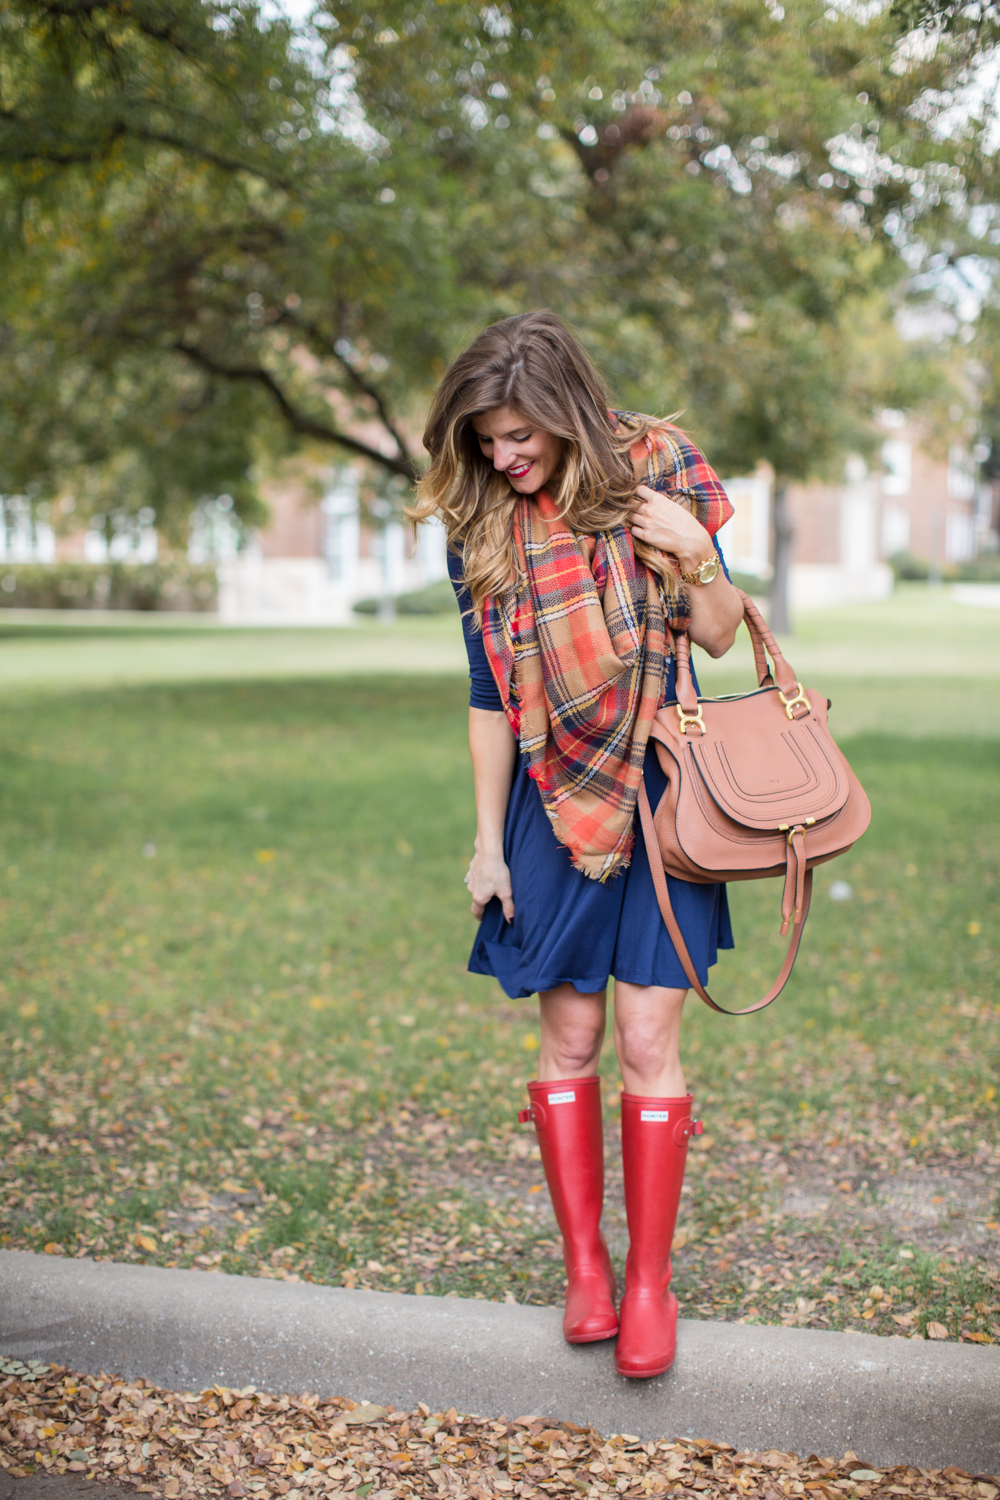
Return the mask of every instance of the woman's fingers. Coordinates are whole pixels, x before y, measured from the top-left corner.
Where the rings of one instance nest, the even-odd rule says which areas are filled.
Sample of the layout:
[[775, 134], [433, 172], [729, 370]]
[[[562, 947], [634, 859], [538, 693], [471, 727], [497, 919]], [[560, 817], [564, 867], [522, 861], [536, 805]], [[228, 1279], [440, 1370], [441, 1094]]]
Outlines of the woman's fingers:
[[[503, 896], [498, 892], [496, 894], [501, 900], [505, 918], [508, 923], [513, 921], [514, 915], [514, 904], [511, 895]], [[471, 912], [478, 921], [482, 918], [487, 904], [492, 896], [483, 901], [473, 898], [471, 905]]]
[[699, 521], [668, 496], [652, 491], [646, 486], [638, 486], [637, 493], [642, 499], [630, 518], [631, 530], [640, 540], [677, 558], [683, 568], [690, 568], [706, 555], [706, 546], [711, 547], [710, 539]]
[[508, 922], [513, 920], [514, 908], [509, 870], [502, 860], [487, 860], [476, 854], [463, 881], [472, 898], [471, 909], [477, 921], [481, 918], [489, 901], [497, 897], [501, 902], [505, 917]]

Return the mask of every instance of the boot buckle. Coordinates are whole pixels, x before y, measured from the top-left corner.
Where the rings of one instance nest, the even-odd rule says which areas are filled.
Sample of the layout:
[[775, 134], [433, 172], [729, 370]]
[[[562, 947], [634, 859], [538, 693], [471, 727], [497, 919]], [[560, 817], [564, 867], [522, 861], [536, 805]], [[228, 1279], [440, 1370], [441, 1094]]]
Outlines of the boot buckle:
[[524, 1124], [530, 1123], [535, 1119], [534, 1106], [527, 1106], [529, 1107], [518, 1110], [517, 1117], [519, 1123]]
[[699, 1136], [703, 1134], [703, 1124], [701, 1120], [695, 1120], [688, 1117], [680, 1120], [675, 1127], [674, 1136], [675, 1143], [679, 1146], [685, 1146], [692, 1135]]

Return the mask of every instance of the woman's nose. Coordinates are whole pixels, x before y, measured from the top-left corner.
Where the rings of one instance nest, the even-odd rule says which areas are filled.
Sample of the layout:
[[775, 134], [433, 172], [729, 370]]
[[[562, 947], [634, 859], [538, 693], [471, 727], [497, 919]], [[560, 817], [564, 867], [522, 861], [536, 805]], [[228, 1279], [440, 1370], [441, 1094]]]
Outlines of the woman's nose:
[[504, 472], [511, 465], [514, 455], [513, 447], [494, 439], [494, 467], [499, 471]]

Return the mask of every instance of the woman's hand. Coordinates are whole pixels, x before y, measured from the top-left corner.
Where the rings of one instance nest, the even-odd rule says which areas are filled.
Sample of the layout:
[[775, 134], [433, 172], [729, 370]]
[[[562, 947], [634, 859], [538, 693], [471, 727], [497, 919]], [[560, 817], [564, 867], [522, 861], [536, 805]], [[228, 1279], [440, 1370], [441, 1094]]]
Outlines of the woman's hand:
[[[642, 541], [668, 554], [675, 559], [682, 572], [693, 573], [701, 563], [715, 555], [714, 543], [709, 533], [691, 514], [667, 495], [661, 494], [646, 486], [637, 486], [639, 501], [630, 523], [633, 534]], [[717, 659], [730, 649], [743, 616], [743, 602], [720, 568], [712, 582], [685, 586], [689, 608], [689, 638]]]
[[711, 536], [696, 518], [669, 496], [658, 492], [645, 485], [639, 485], [636, 491], [640, 501], [633, 512], [630, 521], [631, 530], [639, 540], [676, 558], [681, 571], [692, 572], [704, 561], [715, 554]]
[[487, 904], [494, 896], [501, 900], [505, 917], [508, 922], [513, 921], [514, 911], [510, 873], [501, 853], [485, 854], [477, 851], [474, 855], [465, 878], [465, 883], [472, 899], [471, 911], [477, 920], [481, 919]]

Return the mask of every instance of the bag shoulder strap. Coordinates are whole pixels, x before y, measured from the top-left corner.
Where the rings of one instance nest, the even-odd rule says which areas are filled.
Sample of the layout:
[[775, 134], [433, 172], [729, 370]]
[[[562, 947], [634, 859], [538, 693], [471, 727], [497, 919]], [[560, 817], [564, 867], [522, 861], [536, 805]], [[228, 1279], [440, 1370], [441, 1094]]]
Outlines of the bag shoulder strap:
[[643, 834], [658, 903], [664, 921], [682, 966], [691, 986], [705, 1003], [716, 1012], [731, 1015], [745, 1015], [764, 1009], [780, 994], [792, 972], [809, 908], [812, 885], [812, 869], [805, 872], [800, 916], [792, 923], [787, 953], [777, 979], [762, 999], [742, 1010], [732, 1012], [717, 1004], [701, 983], [671, 904], [668, 884], [661, 855], [652, 812], [644, 782], [640, 781], [638, 803]]

